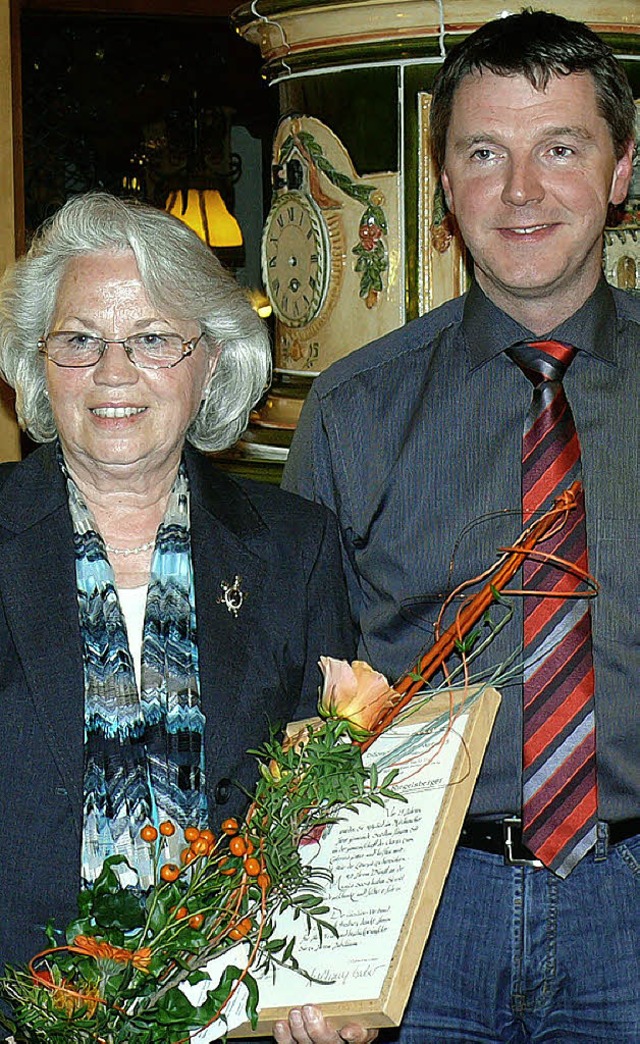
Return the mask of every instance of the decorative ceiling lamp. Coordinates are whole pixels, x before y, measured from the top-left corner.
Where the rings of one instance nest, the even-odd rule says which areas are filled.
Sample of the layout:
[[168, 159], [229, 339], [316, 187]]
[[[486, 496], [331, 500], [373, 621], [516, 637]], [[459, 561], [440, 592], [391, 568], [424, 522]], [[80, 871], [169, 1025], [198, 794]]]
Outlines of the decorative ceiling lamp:
[[193, 91], [193, 98], [191, 147], [183, 170], [167, 184], [166, 210], [189, 226], [216, 254], [225, 265], [236, 268], [244, 264], [244, 242], [240, 225], [231, 212], [233, 201], [233, 185], [240, 174], [239, 157], [231, 156], [229, 118], [224, 110], [203, 114], [213, 121], [213, 126], [209, 128], [210, 136], [222, 150], [214, 158], [204, 150], [200, 126], [203, 116], [198, 107], [197, 92]]
[[243, 236], [237, 220], [229, 211], [218, 189], [189, 187], [170, 192], [165, 205], [166, 210], [181, 220], [194, 231], [210, 248], [243, 248]]

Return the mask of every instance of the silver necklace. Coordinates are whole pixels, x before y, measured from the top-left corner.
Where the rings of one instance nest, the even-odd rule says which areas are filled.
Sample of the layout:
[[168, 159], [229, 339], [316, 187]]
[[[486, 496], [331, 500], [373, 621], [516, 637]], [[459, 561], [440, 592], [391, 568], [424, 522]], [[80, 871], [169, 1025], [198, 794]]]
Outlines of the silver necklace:
[[105, 547], [108, 552], [115, 555], [120, 555], [125, 557], [141, 553], [147, 551], [155, 546], [155, 538], [143, 544], [133, 548], [123, 548], [115, 547], [105, 542]]

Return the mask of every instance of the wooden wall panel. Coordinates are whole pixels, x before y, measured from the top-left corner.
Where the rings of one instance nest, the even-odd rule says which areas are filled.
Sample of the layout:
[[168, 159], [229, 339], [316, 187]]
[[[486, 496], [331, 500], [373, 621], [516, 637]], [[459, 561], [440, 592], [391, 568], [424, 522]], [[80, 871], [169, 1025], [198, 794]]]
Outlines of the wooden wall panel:
[[[10, 0], [0, 0], [0, 271], [14, 259], [16, 238], [14, 197], [15, 187], [14, 173], [12, 87], [12, 52], [11, 7]], [[12, 407], [12, 394], [4, 382], [0, 382], [0, 460], [15, 460], [20, 458], [20, 446], [19, 433]]]

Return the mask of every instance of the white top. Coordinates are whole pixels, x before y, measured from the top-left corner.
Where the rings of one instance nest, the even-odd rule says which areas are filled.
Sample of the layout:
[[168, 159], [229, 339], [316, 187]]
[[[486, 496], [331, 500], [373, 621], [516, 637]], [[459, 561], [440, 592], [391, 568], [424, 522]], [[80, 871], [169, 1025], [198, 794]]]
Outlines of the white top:
[[141, 666], [142, 644], [148, 585], [144, 585], [132, 588], [118, 588], [118, 594], [127, 632], [130, 652], [132, 657], [137, 684], [139, 692], [141, 687]]

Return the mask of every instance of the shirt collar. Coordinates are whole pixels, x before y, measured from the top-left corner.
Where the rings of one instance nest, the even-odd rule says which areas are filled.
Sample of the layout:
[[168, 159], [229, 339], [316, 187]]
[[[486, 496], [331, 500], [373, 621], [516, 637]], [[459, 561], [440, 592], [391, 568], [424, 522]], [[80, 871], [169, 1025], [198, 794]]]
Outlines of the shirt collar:
[[497, 307], [483, 292], [474, 280], [465, 300], [462, 324], [468, 347], [471, 369], [478, 367], [515, 344], [543, 339], [553, 339], [561, 341], [612, 364], [616, 362], [617, 319], [614, 299], [608, 284], [603, 276], [591, 295], [576, 313], [542, 337], [537, 336]]

